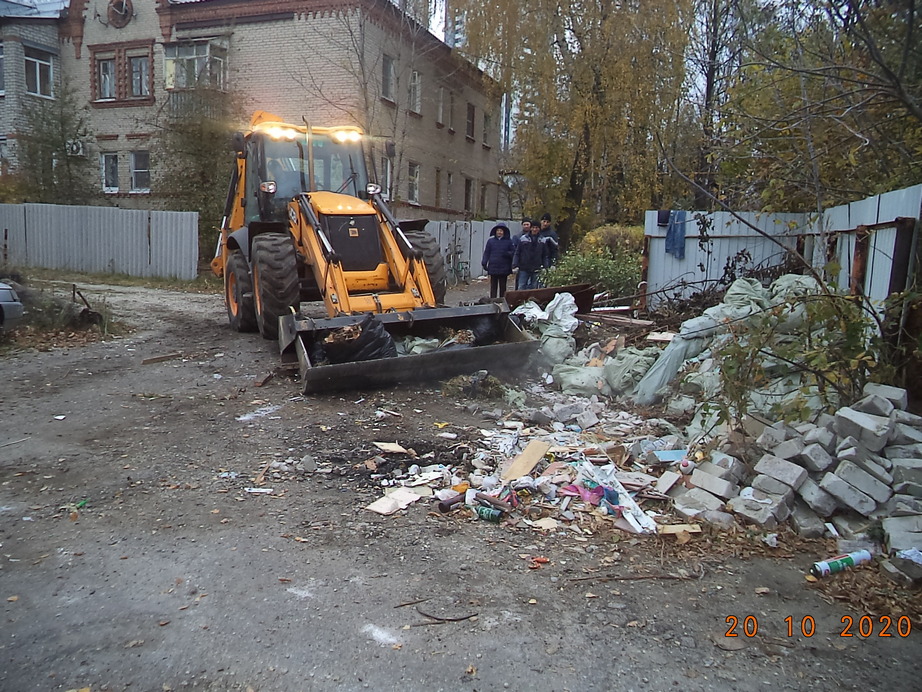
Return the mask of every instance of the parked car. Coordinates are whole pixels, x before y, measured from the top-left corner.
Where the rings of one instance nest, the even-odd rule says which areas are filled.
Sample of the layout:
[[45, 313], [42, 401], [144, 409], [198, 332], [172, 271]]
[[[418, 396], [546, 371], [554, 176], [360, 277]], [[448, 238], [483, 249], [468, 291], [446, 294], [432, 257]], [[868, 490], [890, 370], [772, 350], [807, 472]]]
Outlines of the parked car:
[[0, 330], [12, 328], [21, 319], [24, 313], [24, 309], [15, 290], [10, 285], [0, 282]]

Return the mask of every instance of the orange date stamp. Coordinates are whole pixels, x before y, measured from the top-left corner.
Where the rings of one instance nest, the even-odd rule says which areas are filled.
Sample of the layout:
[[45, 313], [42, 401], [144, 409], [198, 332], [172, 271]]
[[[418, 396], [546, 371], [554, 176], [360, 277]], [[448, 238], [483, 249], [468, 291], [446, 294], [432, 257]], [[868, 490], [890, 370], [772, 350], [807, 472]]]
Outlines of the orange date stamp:
[[[868, 615], [858, 616], [845, 615], [841, 618], [839, 626], [830, 634], [844, 638], [857, 637], [862, 639], [875, 638], [908, 638], [912, 630], [912, 620], [907, 616], [895, 616], [884, 615], [877, 617]], [[724, 637], [743, 637], [752, 638], [758, 635], [759, 627], [759, 619], [753, 615], [740, 616], [730, 615], [725, 618], [727, 628]], [[789, 615], [783, 619], [786, 637], [802, 636], [808, 638], [813, 637], [818, 631], [814, 617], [807, 615], [800, 618]]]

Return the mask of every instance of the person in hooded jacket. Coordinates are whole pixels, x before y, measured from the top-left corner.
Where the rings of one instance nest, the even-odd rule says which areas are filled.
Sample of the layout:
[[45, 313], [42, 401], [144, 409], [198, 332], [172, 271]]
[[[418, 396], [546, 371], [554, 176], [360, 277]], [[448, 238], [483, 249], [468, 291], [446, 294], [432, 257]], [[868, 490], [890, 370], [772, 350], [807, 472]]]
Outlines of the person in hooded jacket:
[[517, 290], [530, 290], [538, 287], [540, 272], [549, 265], [548, 260], [549, 253], [547, 243], [540, 235], [540, 227], [534, 224], [530, 226], [529, 234], [520, 239], [513, 260], [513, 267], [518, 268], [517, 282], [516, 286]]
[[506, 292], [508, 276], [512, 273], [512, 261], [515, 250], [508, 227], [504, 224], [498, 224], [490, 231], [490, 237], [486, 243], [481, 263], [484, 271], [488, 273], [491, 279], [490, 298], [504, 297]]

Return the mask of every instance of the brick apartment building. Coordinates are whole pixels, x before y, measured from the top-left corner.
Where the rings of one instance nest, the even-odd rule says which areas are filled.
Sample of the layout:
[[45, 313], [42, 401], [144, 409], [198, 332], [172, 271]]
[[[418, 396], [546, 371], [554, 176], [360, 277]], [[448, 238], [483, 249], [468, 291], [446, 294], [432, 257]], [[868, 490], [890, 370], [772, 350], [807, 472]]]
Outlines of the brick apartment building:
[[150, 187], [159, 157], [170, 153], [155, 151], [154, 127], [158, 114], [181, 102], [190, 89], [202, 84], [228, 92], [241, 101], [245, 113], [261, 108], [297, 124], [305, 118], [313, 125], [360, 125], [371, 138], [369, 170], [388, 192], [400, 216], [454, 219], [497, 215], [500, 100], [488, 93], [483, 74], [389, 0], [35, 0], [0, 0], [0, 152], [7, 169], [16, 167], [15, 137], [28, 99], [54, 98], [66, 83], [88, 107], [92, 138], [74, 144], [74, 154], [99, 160], [99, 189], [120, 207], [157, 207], [157, 190]]

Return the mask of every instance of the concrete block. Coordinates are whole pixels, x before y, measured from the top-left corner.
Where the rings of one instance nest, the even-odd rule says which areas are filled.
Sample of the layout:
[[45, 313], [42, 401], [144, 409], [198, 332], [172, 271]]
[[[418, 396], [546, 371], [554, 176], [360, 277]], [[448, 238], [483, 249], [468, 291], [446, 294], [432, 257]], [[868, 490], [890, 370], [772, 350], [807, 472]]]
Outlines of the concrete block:
[[793, 499], [793, 491], [791, 487], [769, 476], [759, 474], [754, 477], [751, 483], [751, 487], [764, 493], [783, 497], [789, 504]]
[[895, 558], [882, 560], [880, 564], [881, 571], [893, 581], [904, 588], [912, 588], [918, 586], [922, 580], [922, 566], [915, 563], [910, 560], [893, 557]]
[[803, 439], [806, 446], [817, 444], [824, 448], [827, 452], [833, 450], [835, 445], [836, 437], [835, 433], [826, 427], [815, 427], [814, 429], [806, 433]]
[[718, 466], [712, 462], [708, 461], [705, 461], [698, 464], [697, 469], [703, 472], [724, 480], [733, 482], [735, 479], [729, 469]]
[[806, 504], [821, 517], [828, 517], [833, 514], [838, 507], [838, 503], [835, 497], [834, 497], [824, 490], [812, 479], [808, 478], [804, 482], [798, 489], [797, 492]]
[[805, 447], [805, 443], [801, 437], [797, 436], [786, 440], [775, 447], [771, 452], [772, 455], [782, 459], [789, 460], [793, 459], [802, 453]]
[[902, 423], [894, 423], [891, 431], [890, 444], [895, 445], [912, 445], [922, 443], [922, 428], [916, 427]]
[[853, 538], [866, 537], [868, 530], [874, 526], [874, 522], [849, 511], [837, 514], [831, 518], [831, 522], [843, 538]]
[[822, 478], [819, 484], [820, 488], [832, 495], [844, 506], [852, 509], [863, 516], [869, 516], [876, 508], [876, 504], [873, 499], [833, 473], [827, 472]]
[[805, 422], [793, 426], [794, 428], [801, 437], [816, 429], [817, 427], [814, 423], [810, 422]]
[[550, 409], [546, 407], [532, 410], [528, 413], [527, 420], [530, 424], [541, 426], [550, 425], [554, 419], [553, 415]]
[[894, 492], [919, 498], [922, 498], [922, 484], [912, 481], [903, 481], [899, 483], [895, 482], [892, 488]]
[[863, 394], [868, 395], [876, 395], [888, 399], [897, 409], [906, 410], [908, 403], [908, 397], [907, 390], [887, 385], [872, 383], [867, 383], [863, 389]]
[[571, 404], [555, 404], [553, 407], [553, 413], [558, 421], [565, 423], [575, 418], [584, 411], [585, 406], [576, 402]]
[[749, 524], [753, 524], [766, 529], [774, 529], [778, 523], [771, 506], [739, 497], [729, 500], [728, 507], [743, 521]]
[[896, 409], [890, 418], [896, 423], [901, 423], [915, 427], [922, 427], [922, 416], [917, 415], [910, 412]]
[[803, 468], [789, 461], [784, 460], [769, 454], [765, 454], [755, 466], [756, 473], [764, 474], [784, 483], [792, 488], [797, 489], [807, 477], [807, 471]]
[[824, 521], [808, 506], [802, 500], [798, 500], [792, 509], [790, 520], [795, 530], [800, 535], [809, 538], [818, 538], [823, 536], [826, 530]]
[[805, 446], [800, 454], [793, 460], [809, 470], [816, 472], [824, 471], [834, 463], [835, 459], [829, 454], [824, 446], [818, 443], [814, 443]]
[[838, 458], [839, 461], [853, 463], [882, 482], [889, 485], [892, 481], [892, 475], [875, 462], [871, 460], [870, 455], [862, 455], [854, 448], [839, 451]]
[[723, 501], [715, 496], [700, 488], [692, 488], [679, 497], [674, 499], [674, 505], [677, 512], [685, 518], [693, 518], [705, 511], [710, 510], [720, 510], [724, 505]]
[[824, 412], [818, 415], [814, 421], [817, 427], [821, 427], [826, 428], [832, 432], [835, 432], [835, 417], [829, 414]]
[[716, 525], [726, 529], [731, 529], [736, 526], [736, 522], [732, 514], [718, 510], [707, 510], [699, 515], [699, 519], [707, 523]]
[[883, 455], [890, 460], [897, 458], [911, 458], [922, 459], [922, 444], [915, 444], [911, 445], [893, 445], [886, 447], [883, 451]]
[[852, 436], [871, 451], [879, 451], [885, 447], [889, 439], [891, 423], [889, 419], [857, 411], [848, 407], [843, 407], [835, 413], [837, 433], [842, 437]]
[[731, 482], [712, 475], [697, 468], [692, 472], [691, 479], [692, 485], [707, 491], [712, 494], [724, 499], [728, 499], [739, 495], [739, 486]]
[[880, 454], [876, 454], [868, 451], [868, 458], [879, 466], [885, 470], [890, 471], [892, 466], [892, 464], [890, 460]]
[[780, 430], [774, 427], [766, 427], [756, 440], [756, 444], [765, 450], [772, 450], [787, 439], [786, 432], [782, 429]]
[[720, 452], [711, 452], [710, 461], [720, 468], [724, 468], [730, 471], [735, 481], [739, 482], [745, 478], [749, 473], [749, 469], [747, 465], [734, 456]]
[[666, 493], [683, 477], [679, 473], [667, 470], [662, 473], [655, 484], [655, 490], [662, 493]]
[[915, 548], [922, 549], [922, 516], [908, 516], [904, 517], [885, 518], [882, 523], [887, 543], [887, 547], [890, 552]]
[[875, 394], [870, 394], [851, 405], [852, 409], [865, 413], [889, 418], [895, 407], [891, 401]]
[[901, 516], [922, 515], [922, 498], [915, 497], [910, 495], [895, 492], [895, 493], [886, 504], [880, 507], [878, 511], [882, 513], [882, 516], [890, 516], [892, 517]]
[[848, 483], [861, 492], [870, 497], [878, 504], [886, 502], [893, 494], [890, 487], [856, 465], [848, 461], [842, 461], [836, 469], [835, 475]]

